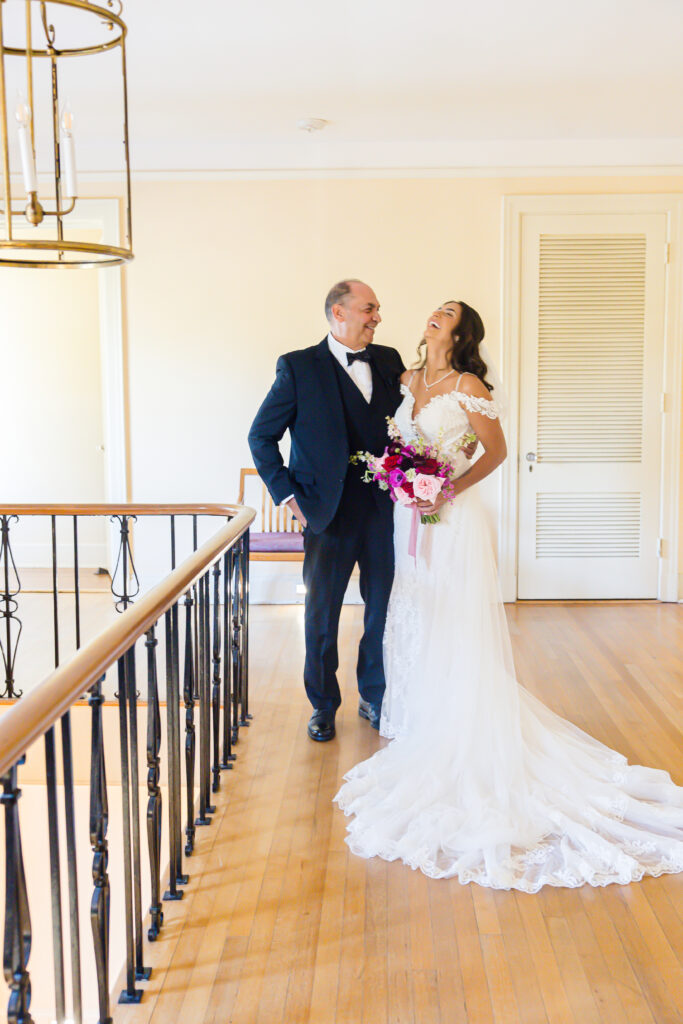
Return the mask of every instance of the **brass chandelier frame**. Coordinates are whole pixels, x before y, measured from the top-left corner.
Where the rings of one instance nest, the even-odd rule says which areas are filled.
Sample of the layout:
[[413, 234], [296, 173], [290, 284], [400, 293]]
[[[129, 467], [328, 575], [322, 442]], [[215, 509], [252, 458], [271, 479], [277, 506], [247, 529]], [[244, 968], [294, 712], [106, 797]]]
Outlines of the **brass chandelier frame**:
[[[126, 55], [125, 47], [127, 28], [121, 17], [123, 0], [104, 0], [100, 4], [87, 0], [24, 0], [26, 41], [25, 47], [6, 46], [4, 40], [3, 10], [7, 0], [0, 0], [0, 135], [4, 202], [0, 207], [0, 227], [4, 217], [4, 237], [0, 239], [0, 267], [65, 268], [73, 269], [124, 264], [133, 258]], [[123, 115], [123, 141], [125, 161], [125, 215], [126, 245], [118, 246], [95, 242], [64, 239], [64, 220], [77, 206], [77, 198], [71, 196], [66, 204], [63, 197], [63, 174], [60, 138], [58, 68], [62, 59], [103, 53], [119, 47], [121, 52]], [[47, 209], [40, 204], [36, 191], [29, 191], [27, 205], [20, 209], [13, 207], [11, 191], [8, 114], [5, 57], [25, 58], [28, 105], [30, 113], [30, 147], [35, 162], [35, 135], [33, 65], [34, 58], [50, 60], [51, 73], [51, 97], [54, 173], [54, 209]], [[113, 34], [111, 38], [98, 44], [66, 48], [57, 45], [55, 29], [48, 16], [48, 7], [75, 9], [94, 16]], [[47, 217], [56, 219], [56, 238], [19, 239], [14, 234], [15, 223], [19, 218], [35, 227]], [[32, 5], [38, 4], [45, 42], [35, 46], [33, 40]]]

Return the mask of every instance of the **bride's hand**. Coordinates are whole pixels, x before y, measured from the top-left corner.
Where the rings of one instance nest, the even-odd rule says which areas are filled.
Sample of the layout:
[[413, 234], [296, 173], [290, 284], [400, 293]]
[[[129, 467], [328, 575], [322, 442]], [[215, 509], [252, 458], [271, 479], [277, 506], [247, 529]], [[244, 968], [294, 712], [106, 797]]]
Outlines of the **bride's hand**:
[[439, 493], [433, 502], [418, 499], [416, 503], [419, 510], [422, 515], [433, 515], [446, 503], [446, 499], [443, 494]]
[[467, 459], [471, 460], [476, 451], [479, 444], [478, 438], [462, 448], [462, 451]]

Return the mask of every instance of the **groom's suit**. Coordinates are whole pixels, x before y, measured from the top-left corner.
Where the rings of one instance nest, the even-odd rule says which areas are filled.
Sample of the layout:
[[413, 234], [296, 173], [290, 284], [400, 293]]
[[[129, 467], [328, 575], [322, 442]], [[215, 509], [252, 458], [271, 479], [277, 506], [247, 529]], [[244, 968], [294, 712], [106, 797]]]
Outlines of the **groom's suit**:
[[[360, 645], [357, 671], [359, 691], [364, 700], [380, 705], [385, 687], [382, 654], [382, 639], [394, 568], [393, 553], [392, 504], [387, 494], [361, 480], [365, 467], [349, 465], [349, 456], [360, 449], [382, 454], [387, 442], [386, 416], [393, 416], [400, 402], [399, 378], [404, 366], [397, 351], [372, 343], [368, 348], [372, 378], [372, 395], [370, 403], [331, 352], [326, 338], [318, 345], [279, 357], [276, 378], [249, 431], [249, 444], [256, 467], [276, 504], [293, 495], [309, 524], [304, 531], [304, 582], [306, 586], [305, 628], [306, 650], [304, 681], [309, 699], [315, 709], [336, 710], [341, 701], [336, 675], [338, 665], [337, 636], [341, 604], [355, 563], [360, 567], [360, 591], [365, 603], [365, 631]], [[289, 466], [285, 467], [278, 443], [288, 428], [292, 439]]]

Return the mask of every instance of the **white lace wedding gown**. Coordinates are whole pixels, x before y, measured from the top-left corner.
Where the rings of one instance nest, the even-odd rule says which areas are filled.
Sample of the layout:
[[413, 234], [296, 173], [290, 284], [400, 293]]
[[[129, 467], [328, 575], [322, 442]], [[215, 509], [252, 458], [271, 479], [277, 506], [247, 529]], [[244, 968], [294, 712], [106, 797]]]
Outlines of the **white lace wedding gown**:
[[[335, 800], [351, 819], [346, 840], [355, 855], [401, 861], [435, 878], [456, 876], [460, 882], [536, 893], [543, 885], [569, 886], [628, 883], [648, 874], [683, 871], [683, 792], [665, 771], [628, 765], [626, 759], [548, 709], [516, 681], [509, 635], [488, 531], [476, 484], [441, 510], [441, 524], [420, 527], [416, 562], [408, 553], [412, 510], [395, 506], [396, 569], [385, 634], [386, 694], [382, 708], [381, 734], [394, 741], [349, 771]], [[414, 397], [403, 386], [404, 399], [395, 417], [406, 441], [418, 432], [433, 443], [454, 441], [469, 429], [466, 409], [496, 417], [495, 403], [456, 392], [436, 397], [412, 420]], [[468, 468], [464, 454], [454, 455], [455, 471]]]

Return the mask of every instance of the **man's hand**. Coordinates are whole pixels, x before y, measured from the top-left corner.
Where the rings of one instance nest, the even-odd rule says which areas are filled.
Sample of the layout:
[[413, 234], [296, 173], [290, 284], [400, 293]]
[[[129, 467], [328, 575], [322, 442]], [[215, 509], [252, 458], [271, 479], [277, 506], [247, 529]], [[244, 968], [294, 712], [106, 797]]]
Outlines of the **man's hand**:
[[479, 444], [478, 438], [462, 448], [462, 450], [468, 460], [472, 458], [476, 451]]
[[307, 527], [307, 520], [299, 507], [296, 499], [293, 497], [286, 503], [295, 517], [303, 527]]

